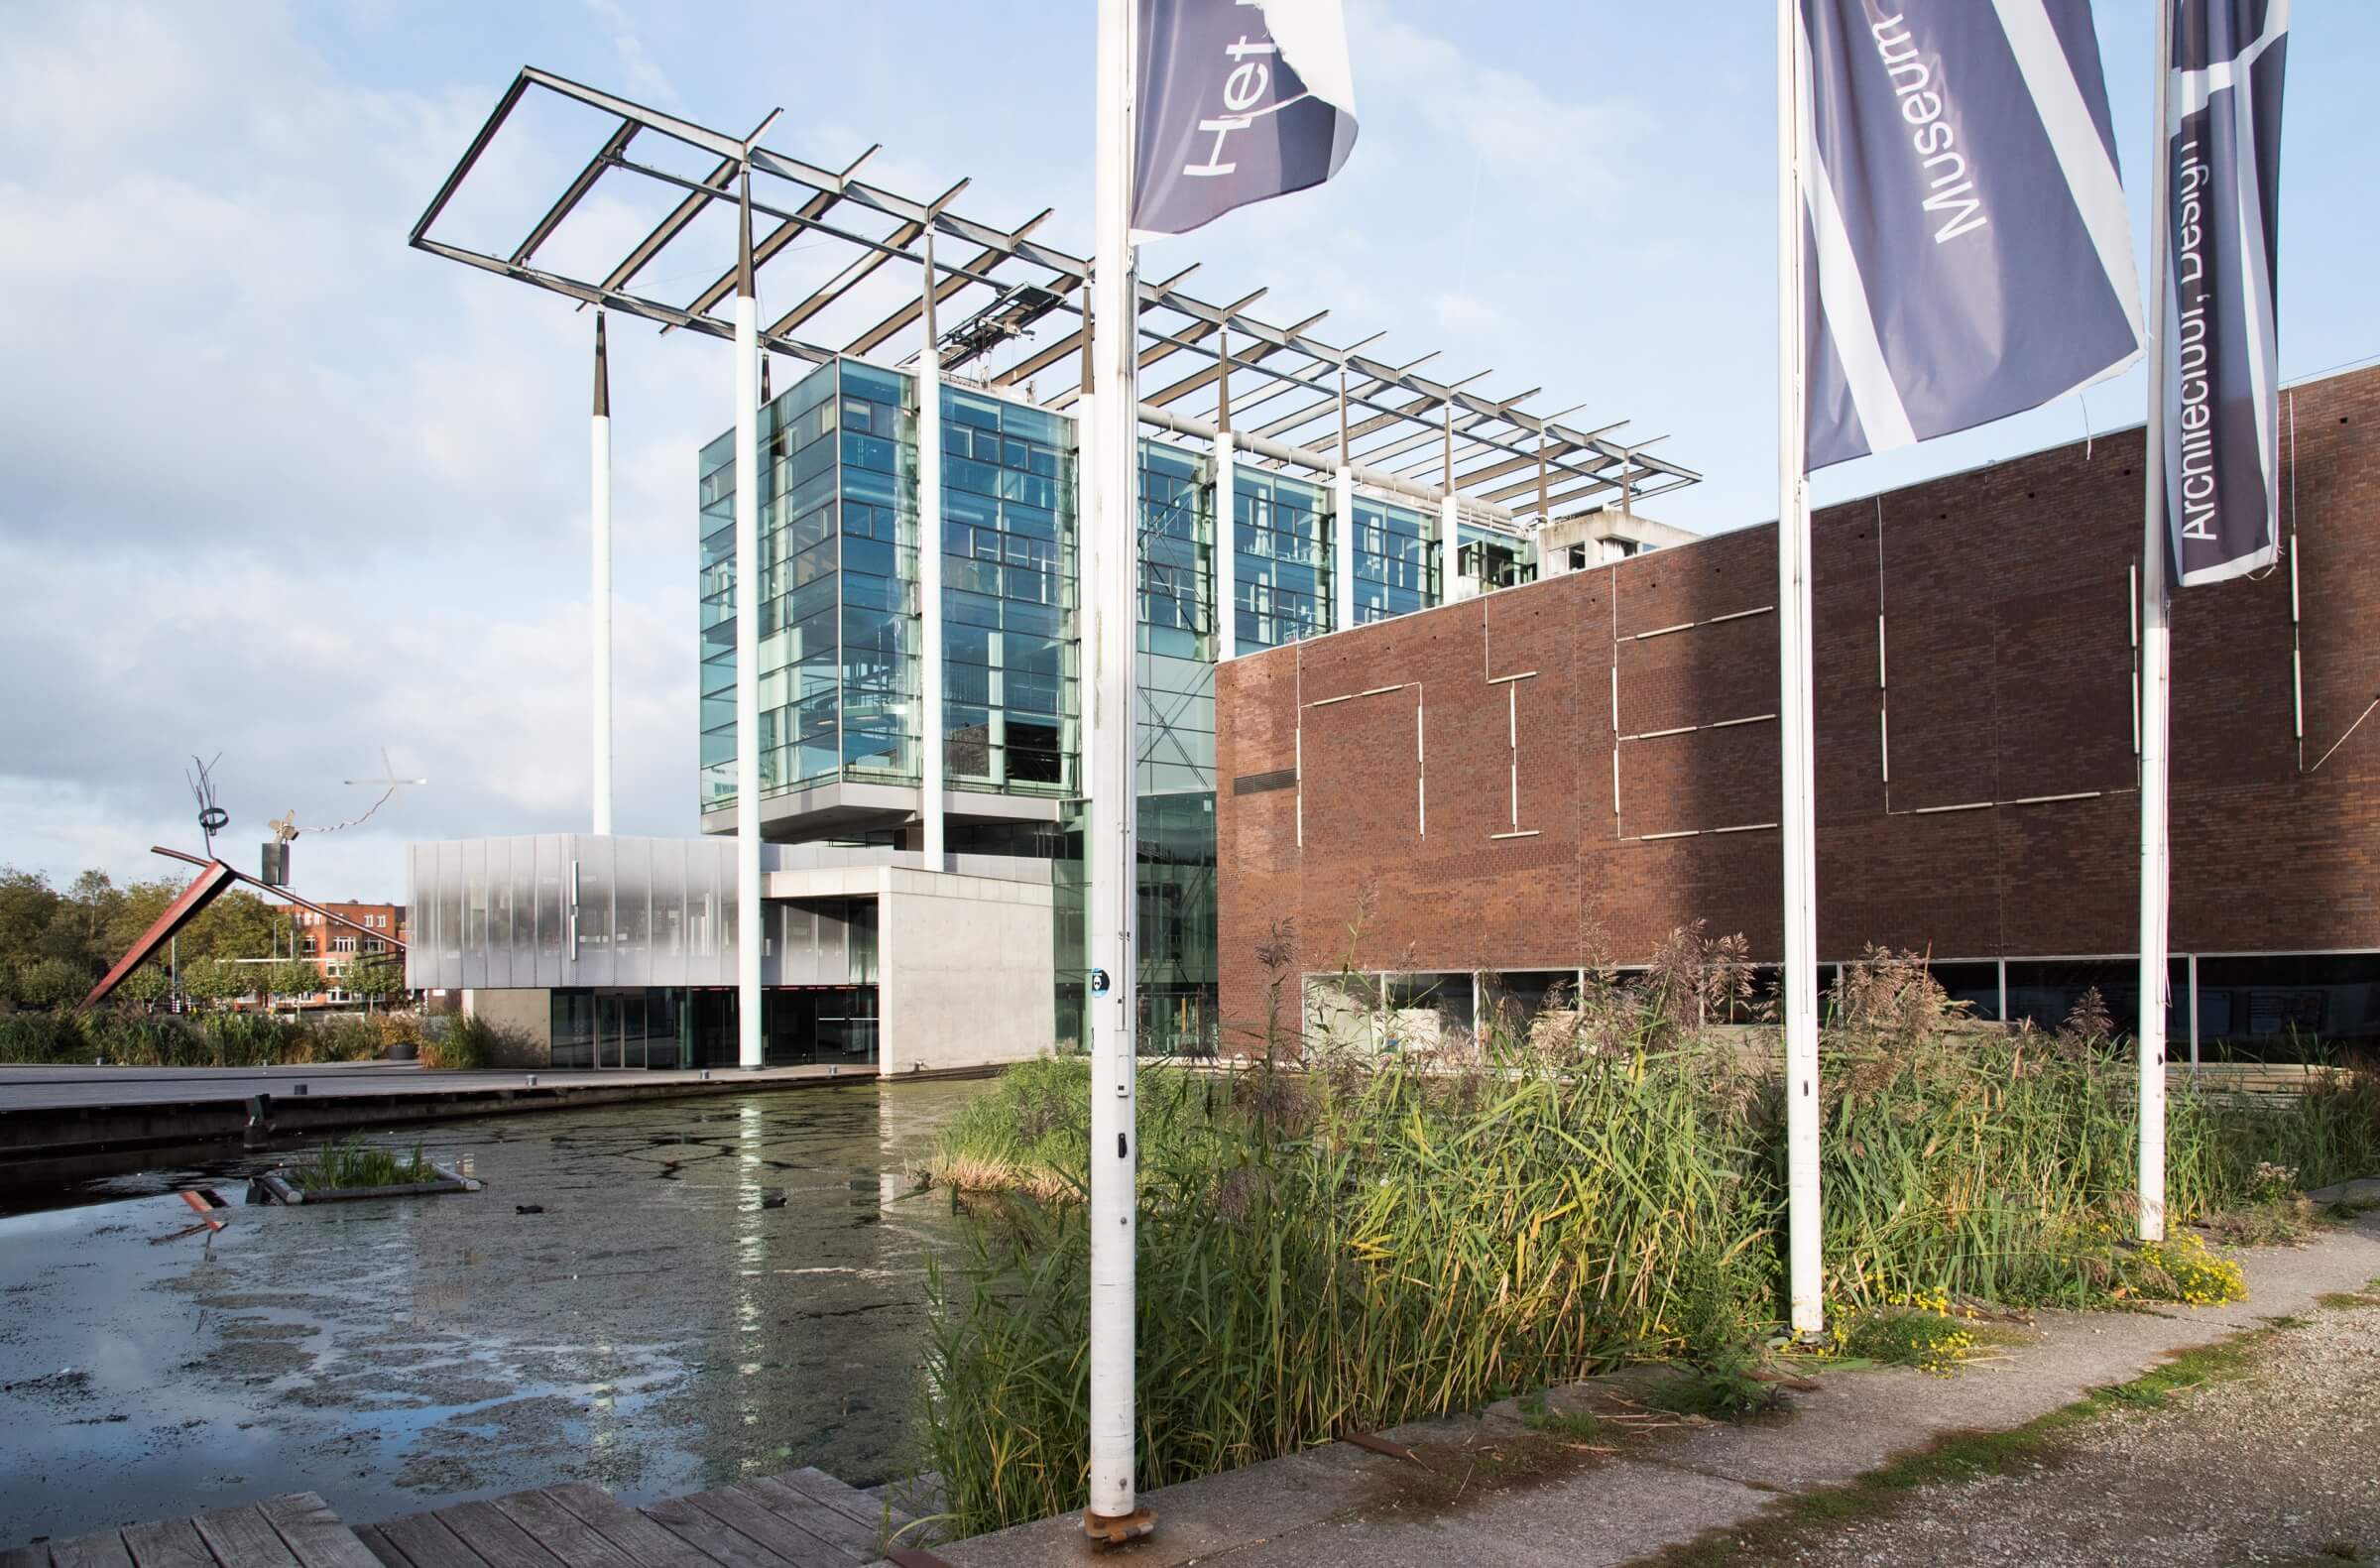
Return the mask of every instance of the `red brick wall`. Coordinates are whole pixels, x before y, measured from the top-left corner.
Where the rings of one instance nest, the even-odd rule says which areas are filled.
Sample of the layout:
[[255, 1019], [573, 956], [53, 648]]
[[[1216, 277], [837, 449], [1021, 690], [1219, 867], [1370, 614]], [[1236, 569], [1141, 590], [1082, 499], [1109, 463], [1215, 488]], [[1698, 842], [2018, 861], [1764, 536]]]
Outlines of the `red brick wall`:
[[[1742, 931], [1764, 960], [1780, 949], [1775, 536], [1758, 527], [1224, 664], [1217, 679], [1222, 1004], [1228, 1028], [1259, 1021], [1266, 989], [1254, 951], [1275, 921], [1294, 921], [1293, 975], [1353, 961], [1359, 968], [1447, 970], [1642, 962], [1669, 930], [1700, 917], [1716, 932]], [[1823, 960], [1855, 955], [1869, 941], [1929, 950], [1940, 958], [2122, 953], [2135, 949], [2138, 827], [2132, 690], [2132, 570], [2138, 558], [2142, 437], [2135, 429], [1824, 510], [1814, 522], [1820, 947]], [[2179, 594], [2174, 614], [2174, 951], [2274, 951], [2380, 948], [2380, 714], [2314, 772], [2303, 772], [2293, 731], [2291, 569]], [[2362, 371], [2299, 388], [2294, 481], [2308, 770], [2380, 694], [2380, 370]]]

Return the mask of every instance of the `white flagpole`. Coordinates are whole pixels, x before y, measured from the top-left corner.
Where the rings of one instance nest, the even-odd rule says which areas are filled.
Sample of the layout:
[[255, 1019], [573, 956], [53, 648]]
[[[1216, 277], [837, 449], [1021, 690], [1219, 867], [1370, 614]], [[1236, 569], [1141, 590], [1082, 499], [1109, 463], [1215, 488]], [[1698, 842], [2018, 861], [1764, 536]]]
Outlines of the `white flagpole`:
[[2157, 0], [2159, 15], [2154, 102], [2153, 174], [2149, 273], [2151, 301], [2141, 583], [2140, 940], [2138, 1055], [2139, 1188], [2138, 1231], [2142, 1241], [2162, 1241], [2165, 1231], [2166, 1175], [2166, 1021], [2169, 873], [2168, 830], [2168, 745], [2170, 729], [2170, 608], [2166, 507], [2166, 352], [2171, 323], [2167, 284], [2171, 167], [2168, 121], [2174, 0]]
[[1089, 698], [1088, 802], [1084, 847], [1089, 884], [1088, 962], [1093, 970], [1088, 1020], [1092, 1037], [1090, 1203], [1089, 1480], [1086, 1532], [1109, 1543], [1146, 1534], [1155, 1518], [1137, 1504], [1134, 1487], [1136, 1237], [1136, 965], [1132, 926], [1136, 876], [1134, 657], [1137, 602], [1136, 303], [1130, 229], [1135, 76], [1134, 15], [1138, 0], [1098, 0], [1094, 265], [1092, 282], [1094, 384], [1084, 474], [1088, 496], [1088, 591], [1081, 597]]
[[1811, 668], [1810, 525], [1806, 469], [1801, 167], [1803, 136], [1798, 65], [1798, 0], [1778, 0], [1779, 496], [1778, 542], [1785, 1029], [1787, 1094], [1789, 1267], [1792, 1332], [1816, 1337], [1824, 1328], [1819, 1152], [1818, 1048], [1812, 672]]
[[613, 833], [612, 527], [612, 446], [604, 316], [600, 308], [596, 313], [595, 372], [591, 425], [591, 582], [590, 631], [592, 750], [592, 827], [597, 836]]
[[739, 182], [737, 289], [734, 309], [735, 457], [737, 481], [734, 500], [736, 693], [736, 862], [738, 1055], [740, 1068], [757, 1069], [763, 1065], [761, 871], [761, 778], [759, 718], [760, 606], [758, 382], [757, 293], [753, 276], [749, 163], [747, 159]]

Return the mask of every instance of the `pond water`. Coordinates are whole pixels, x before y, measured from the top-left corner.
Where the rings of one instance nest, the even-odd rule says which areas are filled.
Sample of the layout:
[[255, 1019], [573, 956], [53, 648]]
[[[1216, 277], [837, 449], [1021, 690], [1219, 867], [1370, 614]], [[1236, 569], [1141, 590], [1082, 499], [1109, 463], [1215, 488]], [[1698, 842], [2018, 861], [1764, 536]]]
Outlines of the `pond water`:
[[[925, 1324], [925, 1258], [959, 1243], [959, 1223], [943, 1194], [913, 1194], [905, 1167], [981, 1082], [837, 1087], [463, 1122], [421, 1130], [423, 1151], [488, 1183], [480, 1193], [285, 1208], [240, 1205], [251, 1161], [89, 1182], [69, 1206], [0, 1218], [0, 1546], [313, 1490], [353, 1523], [577, 1479], [643, 1502], [810, 1464], [862, 1487], [901, 1474], [910, 1460]], [[233, 1206], [219, 1235], [179, 1235], [194, 1217], [175, 1189], [203, 1178]], [[410, 1148], [414, 1133], [374, 1141]]]

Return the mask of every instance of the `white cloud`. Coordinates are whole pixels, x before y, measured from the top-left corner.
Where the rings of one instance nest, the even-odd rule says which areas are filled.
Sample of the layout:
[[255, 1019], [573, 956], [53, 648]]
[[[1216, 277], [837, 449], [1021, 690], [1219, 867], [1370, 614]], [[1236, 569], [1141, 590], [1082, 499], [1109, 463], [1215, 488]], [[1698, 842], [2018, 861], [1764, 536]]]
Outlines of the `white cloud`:
[[584, 0], [587, 9], [606, 30], [626, 79], [626, 95], [648, 99], [657, 106], [674, 107], [681, 102], [679, 94], [665, 71], [653, 60], [634, 21], [616, 0]]
[[1619, 183], [1619, 154], [1634, 136], [1636, 116], [1611, 104], [1557, 98], [1525, 74], [1464, 55], [1455, 44], [1371, 5], [1362, 8], [1362, 26], [1351, 25], [1351, 41], [1356, 47], [1360, 112], [1366, 100], [1392, 96], [1415, 110], [1442, 136], [1466, 148], [1484, 167], [1527, 185], [1536, 195], [1577, 197], [1607, 193]]
[[[339, 781], [377, 771], [379, 747], [431, 782], [350, 832], [299, 839], [299, 887], [334, 895], [403, 895], [403, 845], [416, 839], [578, 825], [587, 813], [586, 431], [589, 321], [566, 304], [409, 250], [404, 235], [488, 109], [484, 88], [391, 91], [344, 80], [270, 7], [242, 11], [239, 27], [178, 4], [59, 6], [16, 18], [0, 66], [0, 232], [33, 238], [0, 251], [0, 569], [12, 610], [0, 623], [0, 862], [68, 876], [85, 865], [156, 876], [150, 843], [194, 846], [182, 774], [188, 752], [221, 750], [230, 856], [248, 865], [266, 818], [294, 805], [302, 825], [351, 817], [369, 798]], [[690, 832], [696, 780], [690, 452], [731, 416], [724, 348], [615, 329], [617, 743], [621, 825], [627, 831]], [[534, 122], [474, 177], [532, 215], [584, 148], [548, 141]], [[637, 217], [598, 197], [580, 217], [607, 236], [638, 227]]]

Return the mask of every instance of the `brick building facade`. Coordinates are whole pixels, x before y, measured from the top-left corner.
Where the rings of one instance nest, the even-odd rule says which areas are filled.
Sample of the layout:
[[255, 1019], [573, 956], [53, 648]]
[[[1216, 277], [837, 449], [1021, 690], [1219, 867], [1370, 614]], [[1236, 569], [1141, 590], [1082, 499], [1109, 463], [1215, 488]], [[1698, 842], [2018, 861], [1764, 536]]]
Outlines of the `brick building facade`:
[[297, 954], [322, 971], [324, 990], [305, 1000], [305, 1005], [326, 1006], [357, 1001], [339, 985], [349, 964], [366, 955], [403, 955], [401, 944], [411, 940], [407, 905], [385, 904], [331, 903], [320, 905], [366, 928], [362, 931], [330, 921], [307, 909], [297, 908], [290, 911]]
[[[1599, 960], [1642, 964], [1671, 929], [1701, 919], [1773, 964], [1781, 948], [1774, 525], [1752, 528], [1230, 662], [1218, 669], [1219, 938], [1226, 1029], [1261, 1019], [1268, 975], [1254, 954], [1276, 921], [1293, 921], [1292, 971], [1563, 972]], [[1987, 1017], [2006, 1002], [2012, 965], [2054, 990], [2056, 964], [2103, 984], [2121, 1019], [2132, 1006], [2118, 958], [2136, 951], [2138, 816], [2134, 633], [2143, 440], [2136, 428], [1820, 511], [1814, 536], [1820, 957], [1834, 964], [1876, 942], [1931, 953]], [[2271, 1032], [2274, 1020], [2353, 1035], [2380, 1024], [2380, 716], [2355, 729], [2380, 692], [2380, 368], [2299, 386], [2283, 403], [2285, 561], [2266, 577], [2178, 593], [2174, 614], [2173, 908], [2178, 1040], [2200, 1020], [2179, 1008], [2194, 953], [2239, 984], [2220, 1010], [2202, 1006], [2211, 1033]]]

